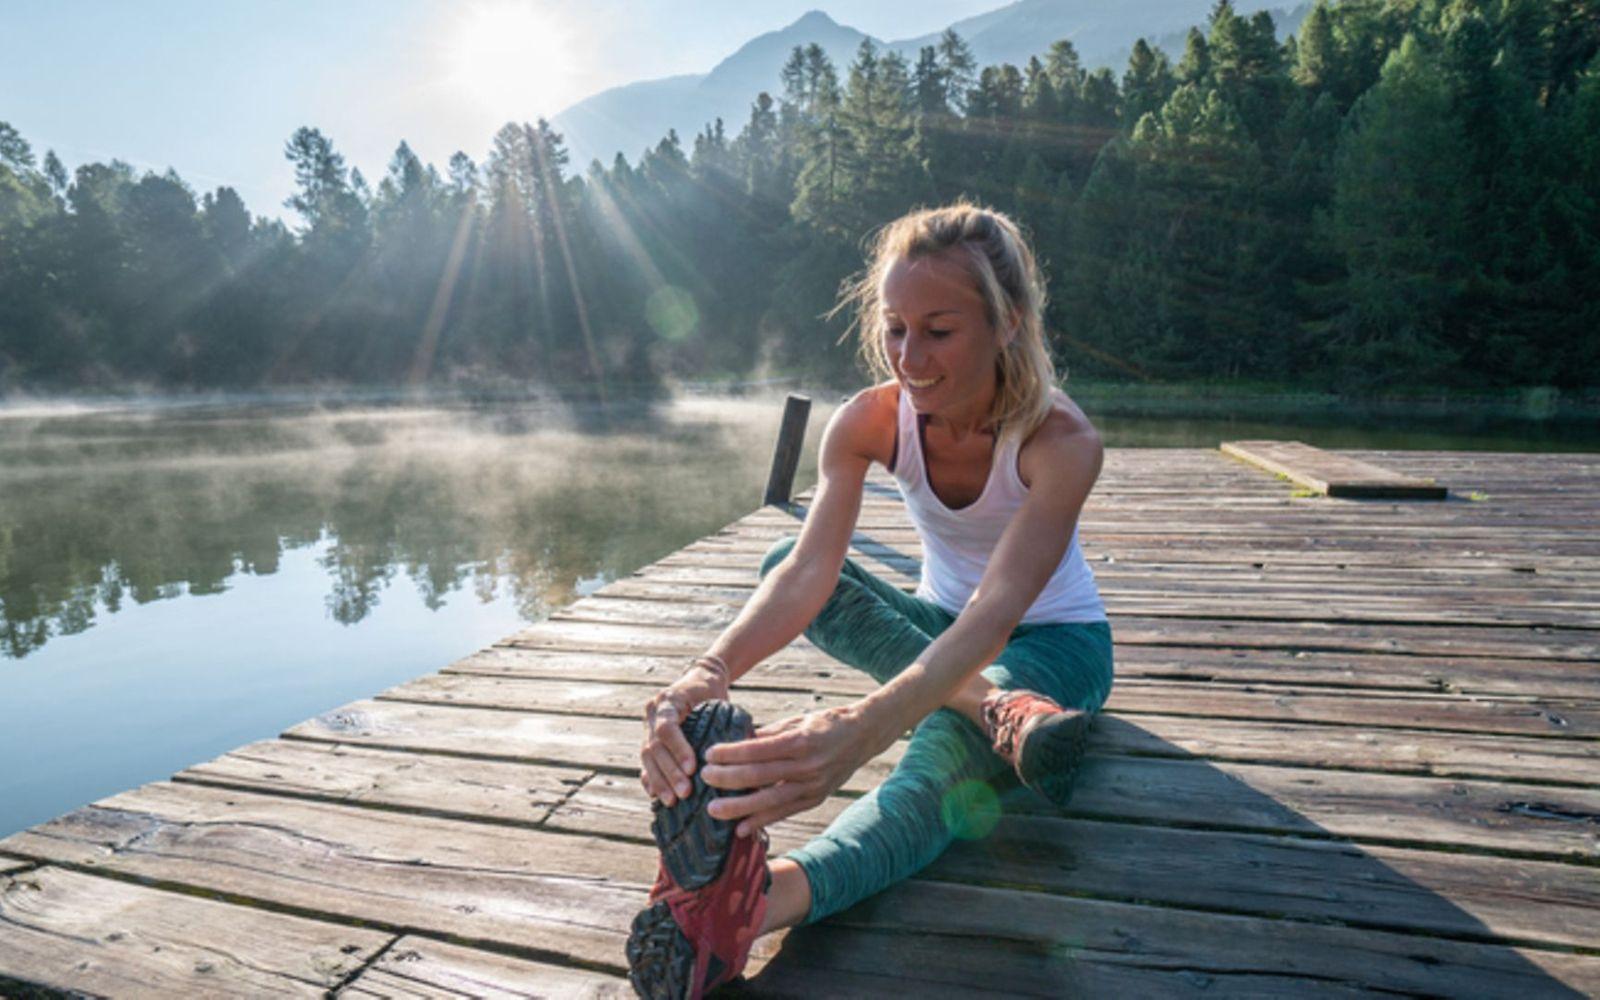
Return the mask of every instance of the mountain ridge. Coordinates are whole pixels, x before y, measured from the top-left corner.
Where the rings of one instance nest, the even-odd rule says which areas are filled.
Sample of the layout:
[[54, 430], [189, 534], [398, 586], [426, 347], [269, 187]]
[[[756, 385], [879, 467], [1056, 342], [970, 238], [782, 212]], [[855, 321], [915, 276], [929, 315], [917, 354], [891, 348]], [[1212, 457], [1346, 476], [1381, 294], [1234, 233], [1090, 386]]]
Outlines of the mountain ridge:
[[[692, 136], [720, 117], [730, 137], [741, 129], [759, 92], [778, 93], [780, 69], [795, 45], [820, 44], [843, 77], [862, 39], [914, 61], [921, 46], [934, 44], [945, 30], [888, 42], [838, 22], [822, 9], [812, 9], [784, 27], [756, 35], [706, 72], [630, 82], [589, 96], [553, 116], [550, 122], [565, 138], [573, 167], [581, 171], [594, 159], [608, 165], [618, 152], [634, 159], [674, 128], [687, 148]], [[1135, 41], [1142, 36], [1152, 43], [1183, 38], [1190, 26], [1205, 24], [1210, 5], [1189, 0], [1015, 0], [991, 10], [950, 24], [971, 47], [979, 67], [1007, 62], [1022, 66], [1030, 55], [1042, 55], [1055, 40], [1071, 37], [1087, 70], [1110, 65], [1119, 76]], [[1296, 29], [1311, 5], [1301, 2], [1290, 10], [1279, 0], [1236, 0], [1235, 8], [1242, 16], [1269, 9], [1281, 36]], [[1182, 53], [1167, 50], [1174, 63]]]

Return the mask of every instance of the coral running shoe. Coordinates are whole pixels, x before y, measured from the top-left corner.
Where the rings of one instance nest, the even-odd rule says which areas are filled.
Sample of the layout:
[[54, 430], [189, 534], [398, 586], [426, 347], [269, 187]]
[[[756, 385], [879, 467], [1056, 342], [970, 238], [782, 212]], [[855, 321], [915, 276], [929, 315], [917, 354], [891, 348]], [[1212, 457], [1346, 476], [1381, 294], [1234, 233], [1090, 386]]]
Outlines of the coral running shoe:
[[651, 1000], [690, 1000], [736, 978], [743, 971], [766, 910], [770, 881], [765, 830], [745, 838], [734, 836], [735, 822], [713, 818], [705, 809], [717, 796], [739, 793], [706, 785], [701, 778], [706, 751], [716, 743], [750, 738], [754, 730], [748, 713], [724, 701], [710, 701], [693, 709], [681, 728], [697, 756], [691, 795], [669, 807], [655, 802], [652, 829], [661, 857], [660, 869], [647, 906], [635, 917], [626, 947], [631, 982], [638, 994]]
[[994, 752], [1013, 767], [1022, 784], [1063, 808], [1070, 799], [1076, 774], [1085, 752], [1086, 740], [1092, 714], [1081, 709], [1065, 708], [1050, 698], [1032, 691], [1020, 690], [997, 690], [984, 699], [981, 708], [985, 734], [990, 739]]

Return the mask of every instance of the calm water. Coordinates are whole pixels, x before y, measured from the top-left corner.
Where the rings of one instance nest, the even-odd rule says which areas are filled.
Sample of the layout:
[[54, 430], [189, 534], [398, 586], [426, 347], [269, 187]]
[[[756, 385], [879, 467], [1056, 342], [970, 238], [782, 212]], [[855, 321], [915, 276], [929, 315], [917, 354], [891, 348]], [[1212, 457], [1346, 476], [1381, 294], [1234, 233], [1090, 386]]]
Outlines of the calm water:
[[[781, 408], [777, 398], [732, 400], [687, 399], [653, 408], [577, 412], [538, 406], [201, 407], [79, 411], [45, 408], [0, 411], [0, 836], [87, 802], [156, 779], [448, 663], [750, 511], [758, 504]], [[1225, 438], [1290, 436], [1331, 447], [1600, 450], [1595, 426], [1495, 425], [1460, 432], [1459, 423], [1400, 426], [1392, 419], [1314, 424], [1111, 416], [1096, 417], [1112, 446], [1213, 446]], [[830, 408], [817, 406], [798, 488], [810, 485], [816, 438]]]

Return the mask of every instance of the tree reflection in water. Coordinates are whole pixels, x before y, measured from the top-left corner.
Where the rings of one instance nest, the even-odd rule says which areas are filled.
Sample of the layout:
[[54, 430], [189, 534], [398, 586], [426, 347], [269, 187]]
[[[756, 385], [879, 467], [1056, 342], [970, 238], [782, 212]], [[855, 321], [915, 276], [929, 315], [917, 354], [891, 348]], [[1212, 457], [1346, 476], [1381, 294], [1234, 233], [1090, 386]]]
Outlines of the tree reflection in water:
[[0, 417], [0, 654], [20, 659], [57, 636], [81, 632], [125, 605], [225, 591], [235, 574], [272, 574], [286, 549], [325, 544], [326, 613], [346, 625], [365, 619], [400, 572], [413, 581], [427, 607], [436, 610], [457, 593], [486, 602], [510, 593], [524, 618], [534, 621], [576, 598], [578, 580], [614, 579], [755, 508], [782, 406], [772, 399], [688, 400], [581, 412], [526, 404], [485, 409], [463, 406], [309, 409], [219, 407]]

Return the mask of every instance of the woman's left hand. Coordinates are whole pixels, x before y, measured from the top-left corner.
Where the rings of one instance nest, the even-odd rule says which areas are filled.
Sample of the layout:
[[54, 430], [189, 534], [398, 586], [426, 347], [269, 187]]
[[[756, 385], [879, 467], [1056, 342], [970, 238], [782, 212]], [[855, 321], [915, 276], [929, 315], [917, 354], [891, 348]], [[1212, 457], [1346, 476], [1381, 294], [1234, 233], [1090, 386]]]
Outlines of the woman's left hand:
[[719, 819], [740, 819], [737, 834], [745, 837], [775, 822], [818, 805], [841, 786], [863, 764], [892, 743], [893, 736], [883, 740], [874, 730], [859, 703], [791, 717], [757, 729], [752, 739], [715, 745], [707, 753], [702, 778], [713, 787], [730, 790], [755, 789], [746, 794], [716, 798], [707, 810]]

